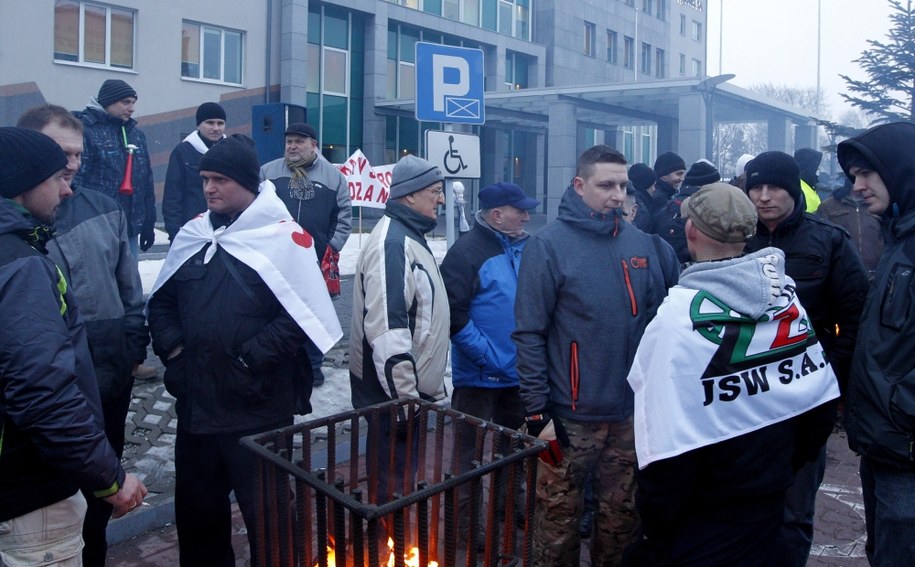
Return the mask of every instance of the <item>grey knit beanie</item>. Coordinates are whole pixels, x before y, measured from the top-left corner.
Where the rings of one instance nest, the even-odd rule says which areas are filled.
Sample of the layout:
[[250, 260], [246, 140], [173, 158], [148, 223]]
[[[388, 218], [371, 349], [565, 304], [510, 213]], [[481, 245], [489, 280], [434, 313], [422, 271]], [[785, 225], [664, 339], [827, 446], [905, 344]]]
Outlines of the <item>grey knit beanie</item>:
[[392, 172], [392, 181], [389, 199], [397, 199], [422, 190], [436, 183], [444, 180], [444, 176], [440, 168], [425, 160], [412, 155], [407, 155], [398, 161]]

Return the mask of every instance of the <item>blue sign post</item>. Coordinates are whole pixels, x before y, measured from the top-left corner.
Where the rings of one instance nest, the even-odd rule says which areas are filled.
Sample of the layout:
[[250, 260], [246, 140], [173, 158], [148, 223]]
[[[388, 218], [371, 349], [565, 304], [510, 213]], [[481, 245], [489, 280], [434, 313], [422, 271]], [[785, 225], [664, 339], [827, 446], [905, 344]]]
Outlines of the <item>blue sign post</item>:
[[484, 86], [484, 62], [482, 50], [449, 46], [438, 44], [418, 42], [415, 47], [416, 54], [415, 61], [416, 81], [415, 116], [418, 121], [425, 121], [449, 123], [480, 124], [485, 123]]

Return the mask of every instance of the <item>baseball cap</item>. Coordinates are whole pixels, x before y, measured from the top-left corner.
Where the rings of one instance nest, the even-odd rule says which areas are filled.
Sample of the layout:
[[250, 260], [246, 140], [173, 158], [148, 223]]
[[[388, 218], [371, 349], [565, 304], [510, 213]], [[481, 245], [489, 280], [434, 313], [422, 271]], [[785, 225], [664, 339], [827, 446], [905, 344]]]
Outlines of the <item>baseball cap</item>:
[[757, 222], [757, 209], [746, 195], [739, 188], [721, 182], [705, 185], [681, 204], [681, 215], [685, 218], [691, 219], [693, 223], [702, 233], [719, 242], [732, 243], [747, 242], [755, 233]]

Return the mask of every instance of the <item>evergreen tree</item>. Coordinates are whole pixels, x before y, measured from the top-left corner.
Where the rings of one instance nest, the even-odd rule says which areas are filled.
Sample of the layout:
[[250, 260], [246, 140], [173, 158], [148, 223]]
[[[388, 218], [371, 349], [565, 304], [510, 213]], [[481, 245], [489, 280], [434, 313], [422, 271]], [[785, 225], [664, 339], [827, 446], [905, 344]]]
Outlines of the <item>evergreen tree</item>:
[[886, 42], [868, 40], [869, 47], [854, 61], [860, 65], [869, 78], [863, 81], [854, 80], [845, 75], [839, 75], [845, 80], [852, 95], [841, 95], [846, 101], [872, 115], [877, 117], [876, 122], [905, 121], [915, 121], [915, 14], [911, 0], [888, 0], [893, 10], [890, 16], [893, 25], [888, 33]]

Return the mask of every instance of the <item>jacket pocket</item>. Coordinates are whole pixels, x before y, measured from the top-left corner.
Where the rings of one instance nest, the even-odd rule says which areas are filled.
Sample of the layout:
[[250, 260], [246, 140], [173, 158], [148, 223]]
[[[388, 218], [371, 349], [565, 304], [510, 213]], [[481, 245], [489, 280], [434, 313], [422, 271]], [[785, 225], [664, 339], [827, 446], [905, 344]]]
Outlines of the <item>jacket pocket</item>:
[[621, 262], [625, 284], [626, 286], [630, 301], [631, 309], [631, 313], [633, 317], [638, 316], [638, 307], [636, 297], [632, 283], [628, 264], [624, 258]]
[[883, 326], [896, 331], [902, 331], [907, 321], [911, 320], [910, 312], [912, 304], [912, 293], [913, 273], [915, 269], [911, 266], [897, 263], [892, 267], [882, 300], [880, 321]]
[[579, 396], [580, 382], [580, 373], [578, 349], [578, 345], [576, 341], [573, 341], [570, 346], [570, 387], [571, 407], [573, 411], [576, 411], [577, 400]]
[[824, 278], [826, 274], [826, 268], [823, 256], [811, 253], [798, 253], [786, 255], [786, 266], [785, 271], [790, 274], [795, 281], [811, 280], [815, 280]]
[[229, 395], [237, 397], [248, 402], [262, 402], [268, 398], [265, 386], [265, 381], [262, 374], [256, 373], [242, 362], [237, 355], [226, 353], [229, 360], [223, 380], [225, 380], [225, 387]]
[[188, 387], [188, 358], [187, 349], [183, 348], [180, 353], [167, 361], [163, 380], [166, 390], [174, 397], [178, 399], [186, 395]]

